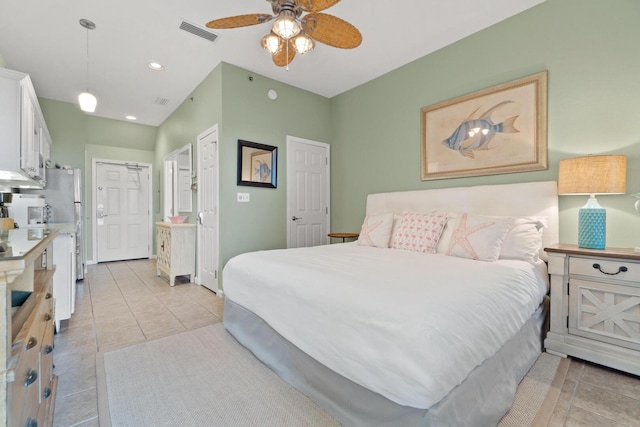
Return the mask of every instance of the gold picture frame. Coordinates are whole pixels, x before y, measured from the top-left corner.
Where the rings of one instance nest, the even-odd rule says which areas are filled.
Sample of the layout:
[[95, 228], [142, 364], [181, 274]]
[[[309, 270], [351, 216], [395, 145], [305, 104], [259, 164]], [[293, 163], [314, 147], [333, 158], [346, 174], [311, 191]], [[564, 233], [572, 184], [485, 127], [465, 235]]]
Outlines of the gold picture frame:
[[548, 169], [547, 150], [547, 71], [536, 74], [426, 107], [421, 108], [422, 139], [421, 144], [421, 180], [427, 180], [477, 176], [543, 170]]

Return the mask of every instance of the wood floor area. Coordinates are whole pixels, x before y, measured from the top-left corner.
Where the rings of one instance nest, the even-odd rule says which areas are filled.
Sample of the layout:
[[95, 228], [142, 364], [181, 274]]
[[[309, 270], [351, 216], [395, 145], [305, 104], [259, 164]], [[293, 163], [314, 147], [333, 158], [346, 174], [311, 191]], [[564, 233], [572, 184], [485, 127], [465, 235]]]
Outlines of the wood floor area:
[[[224, 301], [204, 287], [177, 280], [175, 287], [170, 287], [166, 278], [156, 278], [155, 260], [140, 260], [135, 261], [108, 263], [90, 266], [84, 281], [77, 285], [76, 311], [70, 320], [64, 322], [59, 333], [55, 336], [54, 371], [59, 377], [54, 420], [54, 426], [98, 426], [95, 362], [96, 352], [122, 347], [222, 321]], [[605, 427], [640, 426], [640, 378], [578, 360], [572, 360], [557, 404], [553, 412], [549, 426], [555, 427], [568, 426]]]

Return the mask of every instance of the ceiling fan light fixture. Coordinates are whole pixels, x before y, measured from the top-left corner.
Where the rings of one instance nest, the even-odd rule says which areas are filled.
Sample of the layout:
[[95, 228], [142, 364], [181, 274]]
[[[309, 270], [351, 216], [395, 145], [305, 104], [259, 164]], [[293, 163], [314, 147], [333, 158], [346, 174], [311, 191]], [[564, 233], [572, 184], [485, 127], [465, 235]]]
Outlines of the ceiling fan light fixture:
[[287, 40], [299, 34], [301, 30], [301, 26], [296, 19], [296, 15], [293, 11], [289, 10], [282, 10], [279, 14], [272, 27], [272, 31], [277, 35], [285, 40]]
[[282, 46], [282, 39], [273, 33], [269, 33], [263, 37], [262, 42], [262, 47], [266, 50], [273, 54], [274, 54], [280, 50]]
[[314, 49], [315, 45], [314, 41], [310, 37], [305, 34], [300, 34], [293, 40], [296, 51], [300, 54], [304, 54]]
[[79, 95], [78, 100], [80, 107], [82, 111], [91, 113], [95, 112], [96, 107], [97, 105], [97, 101], [96, 97], [92, 94], [88, 92], [84, 92]]

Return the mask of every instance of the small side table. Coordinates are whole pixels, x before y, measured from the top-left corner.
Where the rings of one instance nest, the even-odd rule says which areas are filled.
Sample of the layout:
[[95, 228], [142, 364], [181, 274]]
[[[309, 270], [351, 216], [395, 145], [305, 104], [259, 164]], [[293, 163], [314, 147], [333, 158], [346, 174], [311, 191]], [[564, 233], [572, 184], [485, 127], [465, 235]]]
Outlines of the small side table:
[[344, 240], [348, 238], [350, 239], [354, 238], [354, 239], [359, 237], [359, 233], [328, 233], [328, 237], [333, 238], [342, 238], [343, 243], [346, 241]]

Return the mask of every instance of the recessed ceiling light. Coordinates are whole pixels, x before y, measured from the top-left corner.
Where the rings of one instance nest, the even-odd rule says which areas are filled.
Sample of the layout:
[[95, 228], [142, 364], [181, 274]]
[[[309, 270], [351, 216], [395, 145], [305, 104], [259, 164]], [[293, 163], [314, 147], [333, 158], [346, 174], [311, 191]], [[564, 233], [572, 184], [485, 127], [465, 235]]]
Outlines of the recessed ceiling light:
[[149, 68], [155, 71], [160, 71], [164, 70], [165, 67], [162, 65], [156, 62], [152, 62], [148, 63], [148, 65]]
[[126, 119], [131, 120], [137, 120], [137, 117], [131, 115], [127, 115], [126, 118]]

